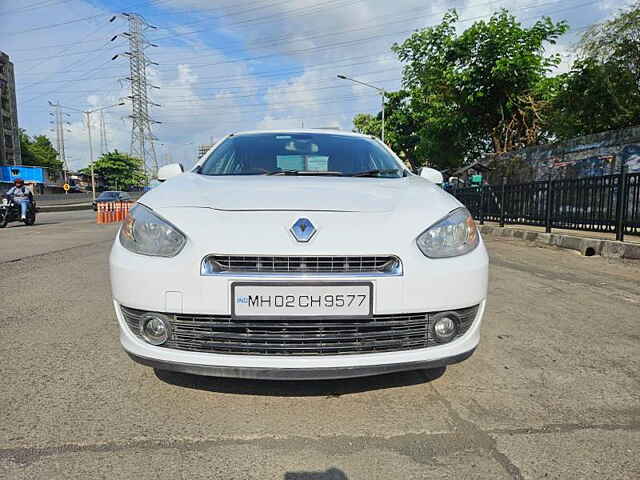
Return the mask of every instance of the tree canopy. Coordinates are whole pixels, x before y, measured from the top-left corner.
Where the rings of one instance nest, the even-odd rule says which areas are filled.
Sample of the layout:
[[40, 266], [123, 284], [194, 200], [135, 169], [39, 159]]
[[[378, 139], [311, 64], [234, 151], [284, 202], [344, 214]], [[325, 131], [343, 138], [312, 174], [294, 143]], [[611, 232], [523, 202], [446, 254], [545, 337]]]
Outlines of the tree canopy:
[[601, 64], [615, 65], [631, 74], [636, 81], [636, 85], [640, 88], [640, 0], [637, 1], [626, 10], [622, 10], [613, 18], [607, 21], [593, 25], [582, 38], [579, 46], [582, 57], [594, 59]]
[[640, 124], [640, 0], [629, 9], [621, 12], [614, 18], [590, 28], [585, 34], [579, 44], [579, 57], [568, 74], [560, 75], [549, 113], [549, 129], [560, 139], [617, 129]]
[[[437, 25], [417, 31], [392, 49], [404, 65], [402, 87], [399, 92], [388, 92], [386, 104], [385, 141], [415, 167], [426, 164], [442, 169], [454, 168], [478, 159], [484, 154], [498, 154], [530, 146], [602, 131], [622, 128], [640, 124], [640, 0], [608, 21], [595, 25], [584, 34], [578, 46], [579, 56], [567, 73], [552, 76], [552, 72], [560, 63], [560, 55], [548, 55], [545, 50], [569, 29], [567, 23], [543, 17], [528, 27], [523, 26], [509, 11], [502, 9], [486, 20], [479, 21], [459, 32], [457, 11], [450, 10]], [[355, 129], [364, 133], [380, 135], [380, 115], [357, 114], [354, 120]]]
[[[145, 175], [142, 160], [114, 150], [113, 152], [109, 152], [102, 155], [94, 162], [94, 174], [104, 182], [109, 188], [116, 189], [125, 190], [132, 187], [143, 186], [145, 183]], [[90, 175], [91, 171], [90, 167], [81, 170], [82, 173]]]
[[40, 166], [48, 168], [52, 172], [57, 172], [63, 170], [63, 164], [58, 158], [58, 153], [53, 146], [48, 138], [44, 135], [36, 135], [33, 139], [26, 134], [25, 130], [20, 129], [19, 133], [21, 152], [21, 164], [26, 165]]
[[540, 142], [543, 132], [540, 126], [540, 113], [542, 102], [538, 87], [549, 71], [559, 63], [560, 57], [544, 55], [545, 44], [552, 44], [568, 28], [564, 22], [554, 23], [548, 18], [543, 18], [528, 28], [523, 26], [507, 10], [500, 10], [487, 21], [478, 21], [458, 35], [456, 27], [459, 15], [453, 10], [446, 14], [440, 24], [415, 33], [401, 44], [392, 47], [404, 65], [403, 86], [409, 98], [410, 109], [419, 126], [418, 153], [431, 164], [443, 168], [458, 165], [462, 160], [488, 152], [498, 153]]

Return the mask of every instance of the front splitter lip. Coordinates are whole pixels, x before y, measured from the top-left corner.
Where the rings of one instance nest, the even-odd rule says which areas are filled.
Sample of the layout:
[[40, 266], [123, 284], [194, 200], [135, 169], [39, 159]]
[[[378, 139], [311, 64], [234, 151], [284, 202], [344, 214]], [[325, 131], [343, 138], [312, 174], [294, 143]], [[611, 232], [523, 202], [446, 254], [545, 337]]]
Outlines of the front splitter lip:
[[203, 365], [174, 362], [168, 362], [140, 356], [127, 352], [130, 357], [136, 362], [156, 369], [204, 376], [225, 377], [248, 379], [277, 380], [319, 380], [349, 378], [362, 377], [414, 370], [439, 368], [464, 361], [474, 353], [475, 348], [453, 356], [426, 361], [376, 365], [316, 368], [272, 368], [219, 366]]

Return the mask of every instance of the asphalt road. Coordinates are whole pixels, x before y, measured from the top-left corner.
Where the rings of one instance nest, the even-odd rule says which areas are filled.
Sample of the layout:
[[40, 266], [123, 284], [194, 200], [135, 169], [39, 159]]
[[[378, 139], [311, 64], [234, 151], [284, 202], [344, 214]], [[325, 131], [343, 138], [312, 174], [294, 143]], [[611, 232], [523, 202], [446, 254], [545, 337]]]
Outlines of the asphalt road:
[[489, 301], [480, 349], [467, 362], [434, 372], [414, 372], [343, 381], [276, 382], [221, 379], [159, 373], [131, 362], [121, 350], [110, 300], [106, 261], [115, 226], [94, 226], [90, 211], [42, 215], [40, 226], [0, 229], [0, 286], [3, 314], [0, 320], [0, 479], [164, 478], [318, 480], [476, 478], [615, 479], [640, 478], [640, 321], [640, 263], [612, 264], [599, 257], [581, 257], [573, 252], [531, 247], [517, 239], [488, 240], [492, 263]]

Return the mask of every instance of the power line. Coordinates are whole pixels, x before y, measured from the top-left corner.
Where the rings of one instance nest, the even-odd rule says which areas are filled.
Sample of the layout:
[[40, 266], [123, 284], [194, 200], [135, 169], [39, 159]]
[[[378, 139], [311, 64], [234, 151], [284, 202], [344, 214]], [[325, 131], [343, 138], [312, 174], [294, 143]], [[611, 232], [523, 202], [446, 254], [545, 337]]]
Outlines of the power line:
[[[266, 43], [270, 38], [262, 38], [234, 50], [225, 50], [225, 54], [233, 53], [246, 50], [247, 47], [256, 46], [260, 47], [269, 46], [275, 46], [285, 43], [298, 42], [326, 36], [332, 37], [343, 34], [380, 28], [392, 24], [403, 23], [414, 17], [403, 17], [400, 19], [388, 22], [374, 24], [368, 27], [360, 27], [352, 29], [329, 32], [319, 33], [315, 35], [298, 38], [292, 40], [286, 35], [276, 37], [272, 37], [271, 43]], [[281, 55], [279, 53], [256, 57], [250, 57], [243, 59], [214, 63], [192, 64], [189, 66], [210, 66], [225, 63], [233, 63], [242, 61], [268, 58], [266, 57]], [[561, 1], [554, 1], [540, 3], [519, 8], [518, 10], [537, 8], [544, 6], [564, 3]], [[560, 11], [576, 8], [597, 2], [594, 0], [588, 2], [557, 10]], [[383, 36], [388, 36], [416, 31], [414, 29], [407, 29], [389, 33]], [[382, 37], [378, 35], [374, 37], [366, 37], [362, 39], [349, 40], [348, 42], [358, 42], [367, 41]], [[182, 64], [185, 60], [199, 58], [209, 55], [194, 55], [180, 58]], [[459, 20], [464, 22], [486, 17], [486, 15], [482, 15]], [[184, 32], [178, 34], [165, 37], [161, 37], [158, 39], [171, 38], [189, 34], [189, 32]], [[492, 1], [474, 5], [476, 6], [483, 6], [496, 3], [501, 0], [494, 0]], [[426, 16], [428, 17], [436, 16], [447, 12], [443, 10]], [[314, 49], [339, 45], [341, 43], [312, 47]], [[422, 10], [425, 8], [410, 9], [409, 11]], [[168, 66], [177, 64], [163, 63]], [[97, 50], [87, 50], [88, 53]], [[384, 18], [382, 16], [373, 18]], [[71, 55], [81, 54], [79, 52]]]
[[[299, 68], [263, 71], [231, 76], [227, 76], [199, 77], [199, 84], [206, 81], [206, 85], [210, 85], [220, 83], [227, 83], [247, 79], [248, 77], [267, 78], [284, 76], [288, 76], [300, 73], [312, 73], [323, 70], [337, 68], [343, 69], [375, 63], [386, 59], [393, 58], [392, 53], [371, 59], [371, 55], [364, 55], [346, 58], [339, 61], [325, 62], [316, 64], [308, 65], [304, 68]], [[163, 90], [182, 90], [196, 85], [192, 84], [188, 84], [184, 86], [163, 86]], [[94, 93], [95, 89], [91, 90], [68, 90], [64, 92], [68, 94], [75, 93]], [[100, 80], [110, 80], [117, 79], [117, 77], [101, 77]], [[345, 63], [357, 59], [370, 59], [366, 61]], [[233, 88], [244, 88], [242, 87], [213, 87], [218, 89]], [[265, 83], [264, 86], [269, 86], [273, 84]], [[85, 81], [85, 79], [80, 79], [77, 81]], [[71, 79], [66, 82], [71, 82]]]
[[98, 14], [96, 15], [88, 16], [64, 22], [36, 27], [15, 32], [5, 32], [4, 34], [8, 36], [14, 36], [32, 32], [37, 31], [54, 28], [84, 21], [93, 19], [104, 16], [103, 14]]
[[[203, 64], [206, 66], [214, 65], [218, 65], [224, 63], [233, 63], [239, 61], [245, 61], [251, 59], [261, 58], [265, 58], [267, 56], [262, 56], [258, 57], [251, 57], [233, 61], [223, 62], [217, 62], [210, 64]], [[342, 45], [346, 44], [350, 45], [364, 41], [368, 40], [372, 37], [370, 37], [354, 40], [343, 42], [338, 43], [338, 45], [342, 44]], [[337, 44], [332, 44], [330, 45], [323, 45], [309, 49], [305, 49], [305, 51], [308, 51], [320, 49], [325, 49], [332, 46], [334, 46]], [[589, 4], [594, 2], [589, 2], [579, 5], [575, 5], [569, 8], [570, 9], [577, 8], [581, 6]], [[248, 74], [250, 75], [240, 76], [237, 78], [244, 78], [252, 76], [257, 76], [257, 74]], [[265, 76], [273, 76], [273, 72], [265, 72]], [[465, 18], [467, 19], [462, 19], [459, 21], [469, 21], [474, 18]], [[542, 5], [540, 4], [528, 8], [538, 7]], [[330, 65], [338, 65], [334, 62], [331, 62]], [[475, 18], [482, 18], [486, 16], [484, 15]], [[301, 70], [306, 72], [309, 68]], [[299, 50], [293, 53], [300, 53], [300, 50]], [[396, 32], [392, 34], [402, 33], [400, 32]], [[219, 81], [223, 81], [223, 76]], [[560, 10], [568, 10], [566, 8]], [[102, 78], [108, 78], [107, 76]], [[78, 79], [79, 81], [83, 79]]]
[[[357, 3], [357, 0], [328, 0], [326, 1], [311, 5], [306, 5], [302, 7], [287, 11], [287, 18], [291, 17], [292, 12], [304, 12], [299, 16], [304, 16], [315, 13], [323, 7], [334, 4], [351, 3]], [[261, 23], [270, 23], [263, 21], [273, 18], [282, 18], [281, 13], [275, 13], [275, 14], [240, 20], [235, 23], [225, 25], [226, 28], [237, 25]], [[212, 20], [218, 20], [234, 15], [232, 14], [224, 14], [216, 17], [206, 19], [190, 23], [177, 25], [180, 26], [191, 25], [208, 22]], [[210, 30], [208, 29], [189, 32], [180, 32], [181, 35], [189, 35], [193, 33], [197, 33]], [[271, 5], [290, 3], [290, 1], [284, 1], [282, 2], [277, 2]], [[164, 37], [154, 38], [154, 40], [158, 40], [171, 37], [173, 35]], [[170, 28], [165, 27], [161, 29], [170, 31]]]
[[[370, 36], [311, 47], [285, 52], [289, 55], [321, 50], [338, 46], [349, 46], [380, 39], [401, 34], [412, 33], [416, 29], [403, 29], [405, 30], [396, 31]], [[192, 69], [194, 67], [215, 66], [258, 60], [262, 60], [283, 55], [281, 52], [228, 60], [206, 63], [193, 63], [189, 65]], [[582, 7], [598, 2], [600, 0], [590, 0], [590, 1], [564, 8], [547, 13], [550, 14]], [[519, 8], [518, 10], [524, 10], [547, 5], [552, 5], [563, 2], [553, 1]], [[458, 20], [462, 23], [484, 18], [488, 15], [477, 15], [479, 16], [465, 18]], [[179, 65], [182, 63], [164, 63], [164, 65], [171, 66]], [[278, 45], [283, 42], [276, 42], [272, 46]], [[341, 32], [333, 32], [333, 37]], [[171, 69], [158, 69], [161, 71], [167, 71]], [[371, 28], [378, 28], [382, 25], [378, 25]], [[491, 4], [496, 2], [487, 2]], [[197, 56], [190, 58], [199, 58]]]
[[[357, 39], [344, 41], [296, 50], [286, 52], [290, 55], [320, 50], [337, 46], [348, 46], [392, 36], [414, 32], [414, 29], [403, 30], [370, 36]], [[197, 66], [214, 66], [232, 63], [245, 62], [257, 60], [262, 60], [276, 56], [280, 56], [282, 53], [275, 53], [230, 60], [208, 63], [194, 64], [190, 64], [190, 67]], [[597, 0], [589, 0], [589, 1], [567, 8], [557, 10], [554, 12], [569, 10], [600, 2]], [[469, 17], [465, 19], [460, 19], [461, 23], [479, 19], [487, 17], [485, 14], [473, 17]], [[554, 4], [559, 2], [549, 2], [546, 4]], [[522, 9], [534, 8], [532, 7], [524, 7]]]
[[60, 0], [56, 1], [50, 0], [44, 0], [46, 1], [35, 2], [32, 4], [26, 5], [20, 8], [17, 8], [12, 10], [0, 11], [0, 15], [9, 15], [17, 13], [22, 13], [27, 11], [31, 11], [52, 6], [70, 2], [71, 0]]
[[[76, 46], [79, 44], [88, 43], [92, 42], [85, 40], [81, 40], [72, 43], [60, 44], [53, 44], [36, 47], [25, 48], [19, 49], [12, 49], [12, 51], [24, 51], [41, 50], [47, 48], [56, 48], [70, 46]], [[144, 2], [136, 4], [128, 4], [127, 7], [128, 8], [143, 4]], [[330, 2], [323, 2], [328, 3], [339, 1], [353, 1], [351, 0], [330, 0]], [[162, 38], [172, 38], [176, 35], [180, 35], [180, 33], [175, 33], [175, 34]], [[169, 12], [165, 15], [173, 15], [177, 12]], [[222, 18], [231, 14], [225, 14], [227, 15], [222, 15], [216, 18]], [[219, 10], [222, 6], [217, 6], [214, 10]], [[165, 27], [160, 27], [164, 30], [170, 30], [169, 28]], [[83, 19], [74, 19], [73, 22], [80, 21]], [[177, 24], [176, 27], [184, 26], [182, 24]], [[151, 16], [154, 17], [159, 15], [157, 13]], [[55, 24], [50, 28], [53, 28], [59, 24]], [[48, 26], [38, 27], [36, 28], [43, 28]], [[210, 21], [210, 19], [207, 19], [203, 21]], [[291, 0], [287, 0], [285, 3], [289, 2]], [[159, 1], [154, 4], [159, 4]], [[181, 11], [176, 13], [182, 13]]]
[[[223, 100], [231, 99], [235, 100], [243, 98], [251, 98], [256, 96], [259, 92], [254, 91], [250, 93], [241, 95], [237, 94], [225, 94], [223, 93], [221, 97], [217, 98], [204, 99], [200, 98], [194, 100], [188, 97], [176, 97], [172, 96], [170, 101], [164, 103], [163, 106], [182, 104], [201, 103], [205, 105], [211, 102], [215, 102]], [[331, 77], [333, 84], [329, 85], [312, 88], [307, 88], [314, 83], [309, 84], [305, 83], [304, 87], [300, 88], [288, 88], [285, 86], [272, 86], [288, 94], [293, 94], [301, 92], [313, 92], [325, 90], [352, 88], [349, 83], [335, 83], [335, 76]], [[363, 73], [362, 77], [372, 74], [379, 73], [395, 72], [398, 73], [398, 69], [385, 69], [372, 72]], [[402, 77], [379, 79], [374, 81], [381, 82], [401, 81]]]
[[[288, 120], [292, 121], [296, 121], [305, 120], [309, 118], [322, 118], [330, 116], [352, 116], [357, 113], [361, 113], [362, 109], [356, 109], [352, 110], [342, 110], [322, 113], [318, 114], [311, 114], [311, 113], [302, 115], [297, 113], [291, 114], [291, 118], [271, 118], [271, 120], [276, 121]], [[244, 119], [232, 120], [230, 121], [225, 117], [224, 125], [239, 124], [246, 124], [248, 120]], [[378, 97], [378, 95], [374, 95], [371, 97]]]
[[[38, 81], [27, 84], [25, 88], [29, 88], [40, 84], [45, 82], [49, 82], [52, 76], [56, 75], [60, 71], [55, 72], [44, 79], [40, 78]], [[76, 65], [84, 62], [90, 56], [88, 55], [83, 57], [77, 61], [65, 66], [65, 70]], [[107, 24], [105, 23], [95, 28], [89, 35], [90, 36], [96, 35], [99, 31], [103, 29]], [[62, 56], [63, 55], [69, 52], [73, 48], [68, 48], [62, 52]], [[33, 99], [40, 97], [36, 96], [24, 102], [27, 103]], [[51, 58], [50, 60], [43, 62], [45, 64], [53, 60], [55, 58]], [[103, 42], [103, 49], [106, 45], [110, 42]]]
[[[365, 94], [363, 95], [351, 95], [340, 97], [334, 97], [330, 99], [319, 101], [315, 100], [307, 101], [293, 101], [276, 103], [267, 102], [263, 102], [251, 104], [237, 105], [233, 105], [233, 112], [225, 112], [225, 117], [240, 114], [262, 111], [262, 108], [254, 109], [256, 108], [242, 109], [245, 107], [263, 107], [267, 106], [272, 107], [310, 106], [340, 103], [349, 100], [372, 98], [379, 98], [379, 94]], [[193, 112], [186, 109], [183, 113], [171, 114], [163, 116], [164, 119], [169, 118], [178, 119], [176, 118], [192, 117]], [[216, 108], [212, 109], [208, 107], [211, 113], [218, 113]], [[218, 107], [224, 109], [229, 108], [226, 106]]]

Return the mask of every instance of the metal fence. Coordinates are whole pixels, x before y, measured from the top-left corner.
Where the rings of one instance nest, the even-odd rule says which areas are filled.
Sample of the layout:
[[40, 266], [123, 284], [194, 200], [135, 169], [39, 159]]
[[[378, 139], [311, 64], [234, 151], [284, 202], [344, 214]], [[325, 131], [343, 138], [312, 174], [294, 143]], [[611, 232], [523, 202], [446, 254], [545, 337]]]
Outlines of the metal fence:
[[621, 173], [616, 175], [543, 181], [515, 184], [488, 185], [477, 187], [455, 188], [450, 192], [464, 204], [481, 224], [486, 220], [499, 222], [501, 226], [508, 224], [522, 224], [544, 226], [548, 232], [555, 228], [616, 233], [616, 239], [622, 241], [625, 234], [640, 235], [640, 173], [627, 174]]

